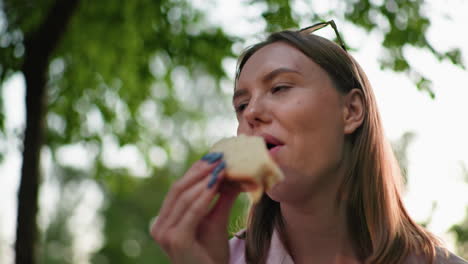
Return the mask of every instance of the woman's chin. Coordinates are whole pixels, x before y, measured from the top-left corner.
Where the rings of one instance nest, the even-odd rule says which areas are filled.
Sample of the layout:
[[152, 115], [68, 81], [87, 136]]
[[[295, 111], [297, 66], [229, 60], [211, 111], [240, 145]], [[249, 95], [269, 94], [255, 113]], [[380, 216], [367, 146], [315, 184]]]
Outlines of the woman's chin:
[[289, 193], [288, 195], [286, 188], [285, 180], [283, 180], [275, 185], [268, 191], [266, 193], [271, 199], [277, 202], [280, 202], [292, 194]]

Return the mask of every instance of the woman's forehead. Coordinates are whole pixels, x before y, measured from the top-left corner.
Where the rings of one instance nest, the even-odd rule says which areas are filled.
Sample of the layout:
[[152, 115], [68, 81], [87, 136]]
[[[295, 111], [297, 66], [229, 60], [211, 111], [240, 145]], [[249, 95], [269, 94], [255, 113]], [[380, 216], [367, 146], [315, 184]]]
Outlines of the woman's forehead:
[[244, 82], [249, 82], [258, 80], [278, 69], [288, 69], [299, 73], [304, 76], [312, 74], [319, 66], [308, 57], [295, 47], [283, 42], [278, 42], [276, 43], [269, 44], [255, 52], [246, 62], [239, 76], [238, 84], [242, 84]]

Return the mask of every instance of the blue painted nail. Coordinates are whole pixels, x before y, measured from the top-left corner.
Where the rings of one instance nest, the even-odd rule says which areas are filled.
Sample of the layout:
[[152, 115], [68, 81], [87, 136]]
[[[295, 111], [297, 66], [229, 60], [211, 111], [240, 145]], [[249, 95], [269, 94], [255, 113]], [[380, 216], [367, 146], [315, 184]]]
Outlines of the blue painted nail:
[[224, 161], [221, 162], [221, 163], [216, 166], [212, 173], [210, 180], [208, 184], [208, 188], [212, 188], [215, 184], [218, 178], [219, 173], [226, 167], [224, 166], [226, 166]]
[[213, 153], [209, 153], [203, 156], [201, 159], [211, 164], [217, 161], [223, 157], [223, 153], [217, 152], [211, 152]]

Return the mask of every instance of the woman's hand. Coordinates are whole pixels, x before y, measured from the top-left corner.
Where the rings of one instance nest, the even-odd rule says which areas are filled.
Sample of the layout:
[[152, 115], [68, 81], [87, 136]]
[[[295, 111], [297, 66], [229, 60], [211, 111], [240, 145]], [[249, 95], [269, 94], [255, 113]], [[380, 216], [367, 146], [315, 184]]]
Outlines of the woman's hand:
[[[217, 161], [223, 156], [218, 153], [210, 153], [191, 167], [182, 178], [173, 185], [167, 195], [157, 218], [151, 229], [152, 236], [167, 254], [173, 263], [178, 264], [188, 263], [192, 264], [229, 263], [229, 251], [227, 227], [230, 210], [235, 199], [239, 193], [239, 189], [233, 186], [223, 186], [222, 191], [220, 191], [220, 184], [224, 175], [222, 171], [225, 163]], [[212, 203], [215, 196], [219, 191], [220, 195], [214, 206]]]

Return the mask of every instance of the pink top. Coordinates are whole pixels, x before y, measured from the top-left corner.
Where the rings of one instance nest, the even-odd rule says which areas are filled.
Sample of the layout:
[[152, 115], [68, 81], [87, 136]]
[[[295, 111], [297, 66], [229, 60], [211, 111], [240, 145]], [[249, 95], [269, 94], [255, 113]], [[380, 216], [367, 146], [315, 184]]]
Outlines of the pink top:
[[[269, 264], [294, 264], [294, 261], [284, 247], [280, 239], [278, 234], [275, 229], [273, 233], [267, 260], [266, 263]], [[235, 236], [230, 239], [229, 243], [230, 247], [230, 259], [229, 264], [246, 264], [245, 257], [245, 240], [238, 238]]]
[[[295, 264], [292, 258], [284, 247], [279, 237], [278, 233], [274, 230], [271, 241], [270, 247], [266, 264]], [[235, 236], [229, 240], [230, 252], [230, 259], [229, 264], [246, 264], [245, 257], [245, 240], [239, 238]], [[451, 253], [447, 256], [446, 254], [442, 253], [441, 249], [438, 249], [438, 253], [434, 262], [436, 264], [468, 264], [468, 262]], [[420, 256], [415, 255], [411, 255], [402, 263], [407, 264], [426, 264], [427, 262]], [[240, 234], [244, 231], [242, 231], [237, 234]]]

